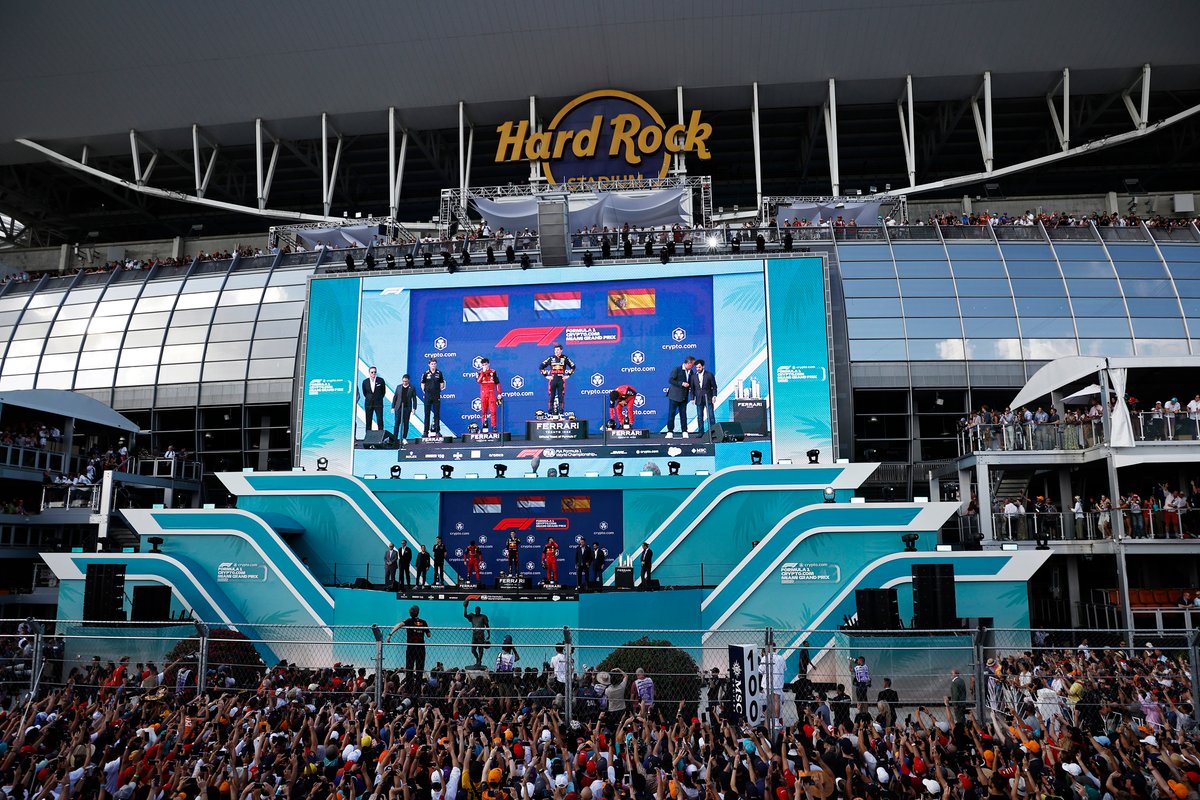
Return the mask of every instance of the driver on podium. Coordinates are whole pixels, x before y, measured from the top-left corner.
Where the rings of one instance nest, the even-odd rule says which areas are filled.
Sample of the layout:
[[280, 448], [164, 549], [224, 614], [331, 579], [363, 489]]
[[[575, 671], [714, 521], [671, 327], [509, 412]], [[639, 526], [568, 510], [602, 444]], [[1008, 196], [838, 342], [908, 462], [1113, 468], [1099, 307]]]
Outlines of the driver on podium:
[[497, 429], [497, 406], [502, 400], [499, 377], [496, 371], [490, 367], [490, 360], [485, 357], [480, 359], [480, 368], [477, 373], [476, 380], [480, 387], [481, 413], [481, 428], [485, 431]]
[[612, 426], [618, 426], [628, 429], [632, 427], [635, 402], [637, 395], [636, 388], [626, 384], [617, 387], [609, 393], [609, 410], [610, 422]]
[[553, 349], [553, 355], [542, 362], [540, 366], [540, 371], [548, 380], [548, 410], [551, 415], [560, 417], [563, 413], [566, 378], [573, 374], [576, 368], [574, 362], [564, 354], [562, 344], [556, 343]]

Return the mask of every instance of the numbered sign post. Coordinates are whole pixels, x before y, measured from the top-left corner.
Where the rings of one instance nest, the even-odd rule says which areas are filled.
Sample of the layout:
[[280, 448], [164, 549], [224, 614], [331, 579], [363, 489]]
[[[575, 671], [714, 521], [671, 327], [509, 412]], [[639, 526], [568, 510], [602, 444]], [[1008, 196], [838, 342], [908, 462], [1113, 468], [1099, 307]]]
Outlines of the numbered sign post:
[[762, 677], [762, 667], [757, 649], [752, 645], [730, 645], [728, 649], [729, 657], [729, 682], [732, 698], [732, 714], [752, 727], [756, 727], [764, 722], [766, 714], [766, 691]]

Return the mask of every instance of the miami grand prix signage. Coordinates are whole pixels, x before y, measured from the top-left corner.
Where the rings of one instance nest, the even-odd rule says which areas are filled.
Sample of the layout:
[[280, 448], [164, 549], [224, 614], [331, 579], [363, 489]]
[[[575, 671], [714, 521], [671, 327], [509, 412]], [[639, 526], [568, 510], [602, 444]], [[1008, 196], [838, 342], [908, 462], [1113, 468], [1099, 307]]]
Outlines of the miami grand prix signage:
[[540, 162], [550, 183], [568, 188], [603, 188], [606, 183], [655, 177], [667, 177], [672, 154], [688, 152], [703, 160], [710, 158], [707, 142], [713, 127], [700, 119], [701, 112], [693, 109], [686, 124], [667, 125], [657, 111], [643, 99], [630, 93], [611, 89], [590, 92], [575, 98], [562, 107], [542, 132], [531, 130], [528, 120], [506, 122], [496, 129], [500, 136], [495, 159], [497, 163], [526, 160]]

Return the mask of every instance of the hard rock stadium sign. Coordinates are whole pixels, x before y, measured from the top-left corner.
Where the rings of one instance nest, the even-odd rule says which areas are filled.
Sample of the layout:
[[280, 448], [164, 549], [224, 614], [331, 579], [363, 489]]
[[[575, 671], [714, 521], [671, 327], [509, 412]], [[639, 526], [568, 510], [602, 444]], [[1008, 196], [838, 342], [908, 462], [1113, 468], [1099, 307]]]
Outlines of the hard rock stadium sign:
[[549, 183], [570, 188], [603, 187], [604, 183], [667, 176], [672, 154], [691, 152], [704, 161], [710, 158], [707, 142], [713, 127], [700, 119], [701, 112], [693, 109], [687, 122], [668, 126], [656, 110], [641, 97], [618, 90], [598, 90], [578, 96], [563, 106], [543, 131], [531, 131], [529, 121], [507, 122], [496, 128], [500, 135], [495, 162], [535, 161], [541, 163]]

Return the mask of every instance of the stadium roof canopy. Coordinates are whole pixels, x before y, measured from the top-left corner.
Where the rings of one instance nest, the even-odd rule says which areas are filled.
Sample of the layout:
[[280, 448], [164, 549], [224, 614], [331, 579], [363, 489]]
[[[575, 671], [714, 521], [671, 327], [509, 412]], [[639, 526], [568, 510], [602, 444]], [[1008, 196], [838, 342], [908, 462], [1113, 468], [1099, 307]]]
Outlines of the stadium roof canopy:
[[[92, 229], [153, 235], [186, 232], [195, 219], [219, 228], [261, 230], [270, 222], [146, 197], [61, 168], [16, 140], [25, 138], [62, 153], [102, 170], [131, 179], [158, 152], [153, 185], [193, 193], [196, 140], [205, 164], [212, 145], [220, 145], [209, 196], [255, 206], [255, 119], [281, 144], [270, 207], [318, 212], [321, 208], [319, 151], [322, 111], [346, 143], [333, 194], [334, 210], [386, 210], [388, 107], [412, 139], [399, 216], [436, 214], [436, 190], [457, 184], [459, 101], [477, 134], [472, 182], [482, 186], [526, 179], [526, 166], [491, 164], [497, 122], [528, 117], [531, 95], [541, 116], [549, 118], [564, 100], [596, 88], [626, 88], [673, 112], [679, 86], [687, 106], [707, 111], [716, 128], [712, 172], [718, 201], [754, 204], [753, 175], [749, 177], [751, 85], [758, 83], [767, 194], [829, 192], [828, 152], [820, 112], [835, 78], [842, 185], [908, 181], [895, 106], [911, 74], [916, 115], [917, 169], [923, 180], [980, 170], [980, 152], [970, 106], [986, 70], [991, 73], [997, 163], [1022, 161], [1057, 149], [1047, 101], [1069, 67], [1073, 144], [1121, 132], [1132, 126], [1123, 91], [1139, 103], [1143, 65], [1151, 64], [1149, 119], [1161, 120], [1200, 102], [1200, 5], [1190, 0], [1073, 4], [1004, 0], [763, 0], [759, 2], [574, 2], [404, 3], [228, 0], [189, 4], [137, 0], [119, 5], [53, 1], [12, 5], [0, 30], [0, 82], [7, 111], [0, 115], [0, 209], [55, 239]], [[1198, 126], [1192, 117], [1166, 143], [1059, 169], [1038, 185], [1065, 192], [1121, 176], [1139, 178], [1150, 190], [1199, 177]], [[130, 130], [136, 130], [141, 168], [134, 168]]]

